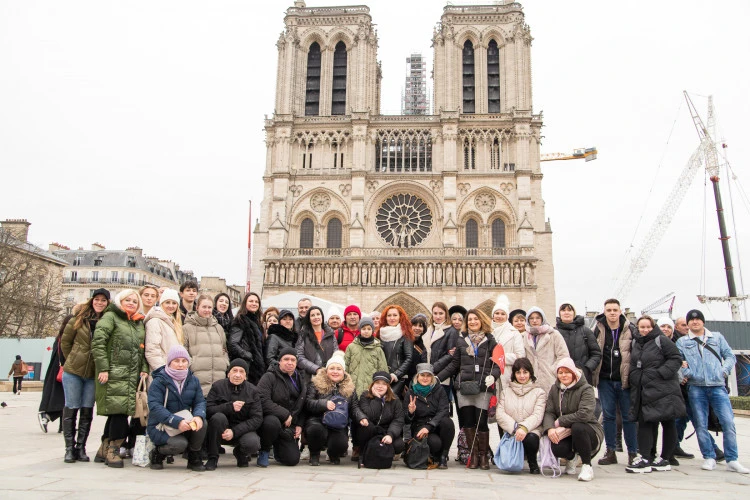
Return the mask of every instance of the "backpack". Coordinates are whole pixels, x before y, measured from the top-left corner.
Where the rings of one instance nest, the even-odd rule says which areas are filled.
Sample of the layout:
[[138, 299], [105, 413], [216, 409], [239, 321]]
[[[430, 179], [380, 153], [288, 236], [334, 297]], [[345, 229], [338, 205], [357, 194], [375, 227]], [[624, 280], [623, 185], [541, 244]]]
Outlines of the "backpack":
[[414, 438], [407, 443], [406, 452], [404, 460], [407, 466], [411, 469], [427, 469], [429, 464], [430, 451], [428, 441], [426, 438], [421, 440]]
[[329, 399], [336, 405], [334, 410], [326, 411], [323, 415], [322, 422], [326, 427], [339, 430], [347, 427], [349, 419], [349, 415], [348, 400], [342, 396], [336, 395]]
[[365, 468], [376, 469], [388, 469], [392, 466], [395, 450], [393, 444], [385, 444], [381, 442], [382, 434], [373, 437], [366, 443], [365, 448], [362, 452], [363, 464]]
[[335, 332], [337, 343], [340, 346], [344, 339], [344, 332], [343, 328], [338, 328]]

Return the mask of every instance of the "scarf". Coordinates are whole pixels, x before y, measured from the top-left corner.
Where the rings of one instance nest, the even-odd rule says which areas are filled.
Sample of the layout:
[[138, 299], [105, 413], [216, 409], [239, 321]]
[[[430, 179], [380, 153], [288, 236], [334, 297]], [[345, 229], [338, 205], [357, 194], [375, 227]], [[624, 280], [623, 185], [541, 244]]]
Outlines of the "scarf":
[[228, 332], [230, 328], [234, 318], [230, 308], [224, 313], [219, 312], [215, 307], [213, 310], [213, 314], [217, 321], [222, 327], [225, 332]]
[[379, 333], [379, 338], [384, 342], [392, 342], [397, 340], [403, 336], [403, 333], [399, 324], [395, 326], [381, 326]]
[[165, 368], [165, 373], [172, 379], [175, 384], [177, 388], [179, 393], [181, 394], [184, 382], [188, 375], [189, 371], [188, 369], [182, 370], [176, 370], [167, 365]]
[[485, 333], [480, 331], [481, 332], [474, 332], [476, 333], [469, 332], [469, 338], [471, 342], [474, 346], [477, 346], [485, 339], [486, 335]]
[[536, 326], [532, 327], [528, 330], [528, 334], [529, 334], [533, 342], [534, 348], [536, 348], [539, 338], [542, 335], [550, 333], [552, 331], [552, 327], [548, 324], [544, 324], [538, 327]]
[[138, 311], [131, 313], [123, 309], [129, 321], [137, 321], [142, 320], [146, 317]]
[[372, 335], [370, 337], [366, 338], [361, 335], [357, 338], [359, 338], [359, 342], [364, 346], [369, 345], [373, 343], [375, 339]]
[[418, 383], [413, 383], [412, 388], [413, 392], [418, 396], [425, 397], [430, 393], [432, 389], [432, 385], [425, 386]]

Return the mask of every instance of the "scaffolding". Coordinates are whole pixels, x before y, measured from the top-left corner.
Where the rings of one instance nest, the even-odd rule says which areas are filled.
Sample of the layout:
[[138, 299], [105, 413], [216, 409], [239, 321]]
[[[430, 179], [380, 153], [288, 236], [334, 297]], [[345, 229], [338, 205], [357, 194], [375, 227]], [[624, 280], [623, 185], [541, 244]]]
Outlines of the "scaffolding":
[[427, 72], [425, 59], [421, 53], [412, 53], [406, 60], [407, 67], [406, 72], [405, 87], [402, 96], [402, 104], [401, 113], [404, 115], [425, 115], [429, 114], [429, 100], [427, 90]]

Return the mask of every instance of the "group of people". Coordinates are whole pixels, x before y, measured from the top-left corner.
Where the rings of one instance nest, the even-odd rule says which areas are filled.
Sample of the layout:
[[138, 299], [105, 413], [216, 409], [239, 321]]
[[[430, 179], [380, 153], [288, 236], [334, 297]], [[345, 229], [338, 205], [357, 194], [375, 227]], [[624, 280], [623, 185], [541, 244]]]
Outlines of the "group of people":
[[[736, 360], [722, 335], [706, 329], [701, 311], [688, 312], [685, 334], [667, 318], [657, 323], [645, 314], [633, 325], [622, 312], [617, 299], [608, 299], [592, 331], [570, 303], [561, 304], [554, 327], [541, 308], [511, 309], [508, 298], [500, 295], [489, 317], [481, 310], [434, 303], [429, 317], [422, 313], [410, 318], [398, 304], [364, 316], [357, 305], [324, 311], [307, 299], [299, 301], [296, 318], [292, 310], [263, 309], [258, 293], [246, 293], [235, 315], [228, 295], [199, 295], [197, 283], [186, 282], [179, 291], [152, 287], [122, 291], [112, 300], [108, 291], [100, 288], [65, 321], [59, 338], [65, 405], [61, 413], [66, 462], [90, 461], [85, 449], [96, 401], [97, 413], [107, 418], [95, 461], [121, 468], [138, 435], [146, 433], [155, 447], [149, 456], [152, 469], [160, 469], [183, 454], [191, 471], [216, 470], [225, 445], [231, 446], [238, 467], [247, 467], [254, 455], [258, 467], [267, 467], [272, 460], [291, 467], [306, 458], [311, 466], [319, 466], [324, 449], [331, 464], [339, 464], [352, 442], [351, 459], [364, 466], [365, 449], [374, 441], [392, 447], [395, 456], [406, 456], [407, 443], [426, 442], [435, 468], [448, 468], [448, 453], [456, 435], [454, 408], [459, 426], [459, 451], [470, 469], [490, 469], [490, 422], [522, 444], [530, 473], [540, 474], [539, 448], [546, 445], [554, 456], [566, 460], [565, 473], [576, 474], [580, 459], [579, 481], [593, 480], [592, 458], [604, 447], [600, 465], [617, 464], [618, 435], [623, 431], [628, 454], [627, 472], [669, 471], [677, 457], [692, 458], [679, 447], [688, 420], [695, 426], [706, 471], [716, 467], [717, 453], [707, 427], [709, 405], [722, 424], [727, 470], [749, 473], [738, 461], [736, 434], [725, 382]], [[135, 417], [138, 385], [148, 385], [148, 423], [143, 427]], [[662, 450], [656, 454], [657, 426], [662, 425]], [[505, 352], [502, 361], [492, 356], [499, 344]]]

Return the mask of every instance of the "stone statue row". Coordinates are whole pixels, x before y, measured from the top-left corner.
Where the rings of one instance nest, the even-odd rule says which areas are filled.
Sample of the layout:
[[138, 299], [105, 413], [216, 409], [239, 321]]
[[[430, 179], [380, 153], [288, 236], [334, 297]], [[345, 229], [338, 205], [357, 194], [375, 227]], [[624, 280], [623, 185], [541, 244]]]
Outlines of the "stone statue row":
[[402, 286], [410, 287], [433, 286], [466, 286], [511, 287], [534, 286], [534, 265], [528, 262], [502, 263], [483, 262], [413, 263], [312, 263], [308, 262], [292, 263], [267, 262], [264, 283], [270, 286], [302, 285], [307, 286]]

